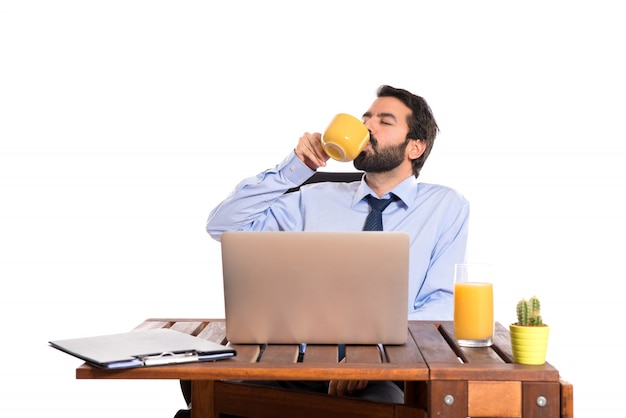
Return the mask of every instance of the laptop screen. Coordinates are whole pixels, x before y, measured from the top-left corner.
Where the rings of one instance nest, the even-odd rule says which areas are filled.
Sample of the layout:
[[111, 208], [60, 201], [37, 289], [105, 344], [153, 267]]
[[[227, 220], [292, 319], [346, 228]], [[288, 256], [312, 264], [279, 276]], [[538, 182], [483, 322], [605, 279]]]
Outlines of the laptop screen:
[[222, 251], [226, 330], [228, 340], [233, 343], [379, 344], [404, 344], [407, 339], [409, 238], [405, 232], [359, 232], [227, 232], [222, 235]]

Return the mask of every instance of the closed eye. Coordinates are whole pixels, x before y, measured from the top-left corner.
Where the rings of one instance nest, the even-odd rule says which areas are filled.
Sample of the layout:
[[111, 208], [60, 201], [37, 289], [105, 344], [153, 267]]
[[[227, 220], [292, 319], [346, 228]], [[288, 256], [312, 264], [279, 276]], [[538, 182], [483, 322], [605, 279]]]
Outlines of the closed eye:
[[396, 117], [393, 114], [389, 113], [382, 113], [378, 115], [380, 117], [381, 123], [381, 124], [390, 125], [395, 125], [397, 121]]

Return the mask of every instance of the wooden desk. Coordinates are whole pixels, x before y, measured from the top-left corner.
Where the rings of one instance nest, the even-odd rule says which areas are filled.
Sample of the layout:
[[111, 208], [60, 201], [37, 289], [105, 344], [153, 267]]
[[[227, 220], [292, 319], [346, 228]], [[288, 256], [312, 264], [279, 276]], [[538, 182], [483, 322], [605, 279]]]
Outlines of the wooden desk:
[[549, 363], [539, 366], [530, 366], [513, 363], [513, 359], [508, 329], [497, 323], [495, 328], [494, 345], [488, 348], [460, 348], [453, 341], [453, 322], [441, 322], [435, 327], [430, 327], [418, 322], [412, 322], [409, 326], [410, 333], [418, 342], [418, 346], [429, 368], [429, 388], [427, 408], [431, 416], [452, 417], [530, 417], [534, 418], [555, 417], [573, 417], [573, 385], [561, 380], [558, 371]]
[[[367, 346], [347, 346], [345, 363], [337, 363], [337, 346], [309, 345], [304, 355], [299, 355], [298, 345], [234, 345], [238, 354], [236, 358], [218, 361], [110, 371], [83, 365], [76, 370], [77, 379], [171, 379], [192, 381], [193, 417], [215, 417], [216, 410], [209, 400], [218, 399], [226, 403], [242, 385], [222, 384], [221, 380], [315, 380], [352, 379], [405, 381], [405, 405], [387, 406], [400, 409], [391, 416], [423, 416], [423, 410], [428, 410], [431, 417], [521, 417], [544, 418], [573, 417], [573, 390], [571, 385], [560, 380], [558, 371], [548, 363], [541, 366], [526, 366], [513, 363], [508, 330], [497, 323], [494, 346], [489, 348], [460, 348], [454, 343], [451, 322], [410, 321], [407, 344], [400, 346]], [[224, 320], [207, 319], [148, 319], [134, 329], [170, 328], [226, 345]], [[344, 398], [325, 397], [323, 402], [331, 408], [338, 407]]]

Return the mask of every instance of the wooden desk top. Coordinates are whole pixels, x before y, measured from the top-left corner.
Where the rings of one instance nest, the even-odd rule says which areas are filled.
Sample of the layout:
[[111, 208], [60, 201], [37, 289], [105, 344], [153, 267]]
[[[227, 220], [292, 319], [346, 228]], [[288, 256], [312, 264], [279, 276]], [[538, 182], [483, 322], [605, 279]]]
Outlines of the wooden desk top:
[[[401, 345], [371, 346], [347, 346], [345, 362], [337, 363], [337, 347], [330, 345], [308, 345], [304, 354], [299, 356], [299, 345], [231, 345], [238, 351], [235, 358], [217, 361], [119, 370], [103, 370], [84, 364], [76, 370], [77, 379], [166, 379], [189, 380], [319, 380], [344, 379], [426, 381], [431, 380], [470, 380], [559, 381], [558, 371], [548, 363], [541, 366], [526, 366], [513, 363], [508, 330], [497, 322], [493, 346], [488, 348], [461, 348], [454, 343], [452, 322], [409, 321], [407, 344]], [[219, 319], [157, 319], [148, 319], [134, 329], [169, 328], [222, 344], [227, 344], [224, 321]]]

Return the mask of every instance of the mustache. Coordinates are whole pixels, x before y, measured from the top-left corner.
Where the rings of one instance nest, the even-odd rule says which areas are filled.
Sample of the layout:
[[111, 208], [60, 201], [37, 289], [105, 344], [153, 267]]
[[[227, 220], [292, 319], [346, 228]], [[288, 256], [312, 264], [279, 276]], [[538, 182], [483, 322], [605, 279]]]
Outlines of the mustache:
[[376, 149], [378, 144], [378, 142], [376, 138], [370, 134], [370, 139], [369, 141], [372, 147], [372, 148]]

